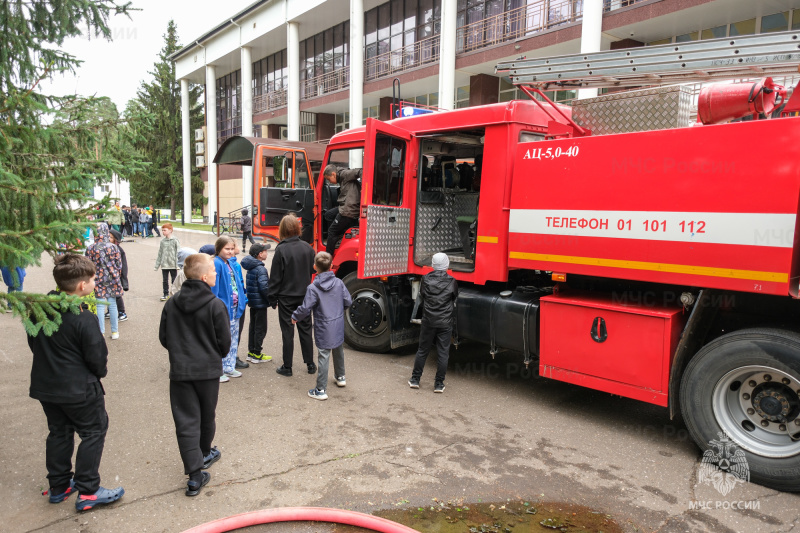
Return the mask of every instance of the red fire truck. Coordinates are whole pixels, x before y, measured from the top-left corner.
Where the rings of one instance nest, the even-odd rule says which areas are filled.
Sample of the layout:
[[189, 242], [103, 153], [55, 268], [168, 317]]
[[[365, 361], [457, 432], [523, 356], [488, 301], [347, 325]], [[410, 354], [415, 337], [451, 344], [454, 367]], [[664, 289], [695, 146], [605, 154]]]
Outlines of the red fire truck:
[[[323, 163], [363, 169], [359, 226], [346, 233], [334, 257], [335, 270], [354, 296], [346, 321], [346, 341], [354, 348], [377, 353], [418, 341], [418, 310], [415, 306], [421, 276], [430, 271], [433, 253], [446, 252], [459, 287], [454, 339], [487, 344], [492, 355], [503, 349], [519, 353], [526, 364], [535, 362], [542, 376], [660, 405], [682, 415], [693, 438], [703, 450], [723, 432], [745, 453], [752, 481], [781, 490], [800, 491], [800, 217], [800, 118], [767, 118], [797, 107], [782, 88], [768, 81], [706, 88], [699, 101], [701, 124], [672, 116], [691, 108], [693, 95], [681, 86], [613, 94], [570, 107], [536, 101], [518, 101], [377, 121], [335, 135], [327, 147]], [[549, 82], [553, 59], [500, 65], [524, 91], [531, 94], [571, 78], [574, 87], [590, 87], [600, 79], [615, 86], [662, 85], [680, 77], [670, 71], [655, 79], [644, 55], [658, 53], [662, 46], [636, 52], [625, 51], [562, 59], [592, 70]], [[336, 203], [337, 190], [316, 175], [313, 237], [315, 249], [324, 249], [327, 227], [322, 211]], [[711, 66], [697, 67], [710, 56], [705, 48], [693, 64], [685, 47], [675, 62], [706, 80], [722, 74]], [[762, 58], [759, 73], [796, 71], [800, 55], [789, 51], [780, 65]], [[621, 65], [637, 55], [642, 75]], [[713, 124], [746, 114], [751, 120]], [[740, 58], [743, 44], [731, 42]], [[253, 168], [264, 168], [257, 156]], [[612, 65], [600, 68], [606, 56]]]

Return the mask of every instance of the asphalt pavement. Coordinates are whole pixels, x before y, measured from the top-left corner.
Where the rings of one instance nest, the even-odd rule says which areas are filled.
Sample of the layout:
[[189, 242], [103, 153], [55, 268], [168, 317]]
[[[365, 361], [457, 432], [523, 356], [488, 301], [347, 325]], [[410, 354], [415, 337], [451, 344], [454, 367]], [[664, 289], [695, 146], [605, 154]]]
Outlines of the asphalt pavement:
[[[108, 326], [109, 372], [104, 382], [110, 425], [100, 471], [104, 487], [124, 486], [126, 493], [120, 502], [83, 514], [76, 514], [73, 498], [54, 506], [41, 493], [47, 486], [44, 452], [47, 427], [40, 404], [28, 396], [31, 355], [21, 323], [10, 315], [0, 315], [0, 498], [1, 531], [91, 532], [180, 531], [215, 519], [253, 510], [291, 506], [331, 507], [365, 512], [432, 505], [431, 501], [496, 502], [519, 499], [580, 504], [611, 516], [627, 531], [692, 532], [773, 532], [794, 530], [800, 520], [800, 497], [751, 484], [738, 484], [726, 495], [698, 479], [701, 452], [679, 422], [670, 421], [664, 408], [538, 377], [534, 369], [525, 369], [519, 354], [503, 353], [492, 359], [486, 346], [464, 345], [451, 353], [445, 394], [433, 394], [434, 356], [430, 357], [419, 391], [408, 388], [415, 347], [390, 354], [369, 354], [345, 348], [347, 387], [338, 389], [331, 380], [328, 401], [316, 401], [306, 395], [316, 378], [307, 374], [296, 342], [294, 377], [277, 376], [281, 343], [276, 311], [269, 310], [265, 351], [275, 359], [243, 370], [243, 377], [221, 385], [215, 443], [224, 455], [211, 469], [212, 479], [198, 497], [188, 499], [169, 406], [167, 354], [158, 341], [162, 274], [153, 270], [160, 238], [124, 243], [130, 270], [130, 291], [124, 295], [129, 320], [120, 324], [121, 339], [111, 341]], [[31, 293], [53, 289], [51, 259], [44, 257], [42, 267], [29, 269], [24, 288]], [[212, 234], [175, 231], [182, 244], [196, 249], [215, 240]], [[285, 525], [265, 527], [263, 531], [285, 531]], [[309, 530], [326, 530], [317, 524]], [[238, 353], [246, 357], [246, 345]]]

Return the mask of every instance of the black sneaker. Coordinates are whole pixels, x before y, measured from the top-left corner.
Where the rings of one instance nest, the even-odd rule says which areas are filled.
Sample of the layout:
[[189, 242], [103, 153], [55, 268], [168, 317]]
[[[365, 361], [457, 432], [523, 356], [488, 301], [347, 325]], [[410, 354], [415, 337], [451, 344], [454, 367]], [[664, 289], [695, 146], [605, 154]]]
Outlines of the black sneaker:
[[187, 488], [185, 492], [186, 496], [192, 497], [198, 495], [202, 487], [208, 484], [211, 478], [210, 472], [202, 471], [201, 474], [201, 481], [193, 481], [190, 479], [187, 483]]
[[203, 469], [207, 469], [217, 461], [221, 458], [221, 453], [216, 446], [211, 448], [210, 452], [204, 459]]
[[292, 376], [292, 369], [284, 366], [282, 364], [282, 366], [277, 369], [276, 368], [276, 373], [283, 376], [290, 377]]
[[410, 388], [415, 389], [419, 389], [420, 384], [420, 380], [418, 378], [414, 378], [412, 377], [408, 382]]
[[243, 361], [237, 357], [235, 364], [235, 368], [249, 368], [250, 364], [244, 361]]
[[165, 301], [170, 297], [167, 295], [163, 295], [160, 299], [161, 302]]
[[317, 367], [314, 362], [307, 364], [307, 369], [309, 374], [315, 374], [317, 370]]
[[118, 321], [124, 321], [128, 320], [128, 317], [126, 313], [120, 313], [118, 316]]
[[437, 382], [434, 387], [434, 392], [437, 393], [443, 393], [445, 389], [445, 387], [444, 383], [440, 382]]

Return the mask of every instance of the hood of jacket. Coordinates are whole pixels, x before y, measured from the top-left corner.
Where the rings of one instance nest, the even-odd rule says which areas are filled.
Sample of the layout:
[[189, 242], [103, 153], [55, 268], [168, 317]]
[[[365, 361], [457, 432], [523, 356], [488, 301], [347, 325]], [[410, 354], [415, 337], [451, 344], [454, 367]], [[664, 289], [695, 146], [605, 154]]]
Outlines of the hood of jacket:
[[314, 284], [323, 291], [330, 291], [334, 287], [336, 278], [335, 273], [330, 270], [319, 274], [315, 277]]
[[102, 222], [97, 224], [96, 228], [95, 239], [95, 243], [110, 243], [110, 235], [108, 223]]
[[241, 260], [241, 267], [248, 271], [253, 269], [259, 266], [263, 266], [264, 264], [263, 262], [249, 255], [248, 255]]
[[452, 278], [448, 275], [446, 271], [434, 271], [428, 275], [428, 285], [427, 287], [430, 294], [434, 295], [438, 295], [448, 290]]
[[182, 285], [180, 291], [173, 297], [175, 304], [181, 312], [188, 314], [193, 314], [196, 310], [205, 305], [216, 297], [212, 292], [208, 284], [201, 280], [191, 279], [187, 279]]

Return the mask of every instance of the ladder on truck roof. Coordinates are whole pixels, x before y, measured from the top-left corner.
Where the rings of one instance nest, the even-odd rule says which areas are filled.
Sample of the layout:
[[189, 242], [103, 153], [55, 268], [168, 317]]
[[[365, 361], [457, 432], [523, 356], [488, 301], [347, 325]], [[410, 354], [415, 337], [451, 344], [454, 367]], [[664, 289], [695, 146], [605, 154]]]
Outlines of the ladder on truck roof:
[[551, 90], [555, 88], [599, 88], [655, 86], [709, 81], [716, 79], [748, 78], [781, 75], [797, 75], [800, 62], [800, 32], [785, 32], [672, 44], [531, 59], [520, 59], [498, 63], [496, 73], [509, 73], [513, 85], [532, 86], [542, 90]]

